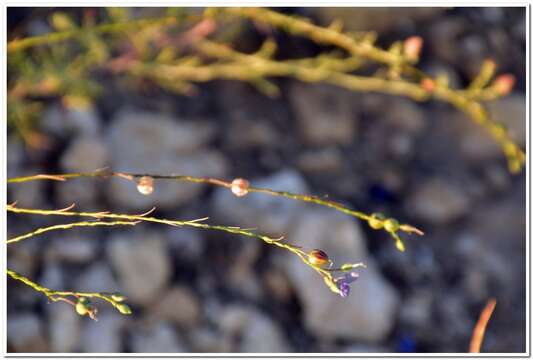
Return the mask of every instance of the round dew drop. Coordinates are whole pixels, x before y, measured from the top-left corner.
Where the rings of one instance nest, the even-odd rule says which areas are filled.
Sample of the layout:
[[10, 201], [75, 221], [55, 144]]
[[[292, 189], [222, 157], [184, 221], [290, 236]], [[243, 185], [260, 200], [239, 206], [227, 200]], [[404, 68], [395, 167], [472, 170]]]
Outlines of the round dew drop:
[[137, 186], [137, 189], [141, 194], [146, 195], [150, 195], [153, 191], [153, 178], [149, 176], [144, 176], [139, 179]]
[[241, 178], [237, 178], [232, 181], [231, 186], [231, 190], [233, 194], [239, 197], [240, 197], [244, 196], [248, 194], [249, 183], [250, 182], [246, 180]]

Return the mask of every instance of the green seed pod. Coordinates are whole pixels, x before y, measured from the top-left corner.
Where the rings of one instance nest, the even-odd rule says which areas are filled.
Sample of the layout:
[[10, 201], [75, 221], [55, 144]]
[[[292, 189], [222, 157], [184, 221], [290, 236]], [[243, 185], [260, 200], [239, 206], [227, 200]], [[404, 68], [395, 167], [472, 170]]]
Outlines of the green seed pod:
[[82, 316], [86, 315], [89, 311], [90, 310], [87, 303], [81, 301], [81, 298], [76, 304], [75, 308], [77, 313]]
[[341, 267], [342, 272], [343, 271], [347, 271], [352, 269], [353, 267], [353, 265], [348, 263], [345, 264], [344, 263]]
[[116, 307], [119, 311], [121, 314], [125, 314], [128, 315], [132, 313], [131, 309], [130, 308], [127, 304], [121, 303], [122, 304], [118, 304]]
[[380, 213], [373, 213], [368, 221], [370, 227], [376, 230], [381, 229], [383, 226], [383, 221], [385, 218], [386, 217], [382, 214]]
[[390, 218], [384, 221], [384, 227], [386, 231], [394, 233], [395, 232], [399, 229], [399, 225], [398, 221], [392, 218]]

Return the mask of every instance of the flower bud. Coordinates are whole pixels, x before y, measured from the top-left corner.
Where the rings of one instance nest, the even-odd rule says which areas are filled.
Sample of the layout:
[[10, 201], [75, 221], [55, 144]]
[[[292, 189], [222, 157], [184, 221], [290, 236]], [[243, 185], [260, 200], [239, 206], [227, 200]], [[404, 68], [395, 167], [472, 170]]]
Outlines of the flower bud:
[[390, 218], [384, 221], [384, 227], [386, 231], [394, 233], [395, 232], [399, 229], [399, 225], [398, 221], [392, 218]]
[[140, 193], [144, 195], [148, 195], [152, 193], [153, 191], [153, 178], [149, 176], [144, 176], [139, 179], [137, 186], [137, 189]]
[[373, 213], [368, 221], [369, 226], [374, 229], [377, 230], [382, 228], [383, 226], [383, 222], [385, 218], [383, 214], [379, 213]]
[[241, 178], [237, 178], [232, 181], [231, 186], [231, 190], [233, 194], [239, 197], [245, 196], [248, 192], [249, 185], [249, 181], [246, 180]]
[[403, 48], [403, 52], [405, 57], [409, 60], [417, 60], [419, 57], [422, 47], [423, 43], [423, 39], [419, 36], [411, 36], [404, 41]]
[[119, 311], [121, 314], [125, 314], [128, 315], [132, 313], [131, 309], [130, 308], [127, 304], [121, 303], [122, 304], [118, 304], [116, 307]]
[[429, 92], [433, 92], [435, 89], [435, 83], [432, 79], [428, 78], [425, 78], [421, 80], [420, 84], [423, 89]]
[[112, 300], [116, 301], [117, 302], [121, 302], [125, 300], [126, 300], [126, 298], [123, 294], [116, 292], [114, 293], [112, 293], [111, 296]]
[[515, 83], [515, 77], [511, 74], [504, 74], [499, 76], [494, 80], [492, 84], [492, 89], [493, 87], [494, 91], [500, 95], [505, 95], [509, 94], [512, 90]]
[[327, 254], [323, 251], [318, 249], [315, 249], [310, 252], [308, 256], [309, 258], [309, 262], [314, 265], [321, 266], [326, 264], [329, 263], [329, 258]]

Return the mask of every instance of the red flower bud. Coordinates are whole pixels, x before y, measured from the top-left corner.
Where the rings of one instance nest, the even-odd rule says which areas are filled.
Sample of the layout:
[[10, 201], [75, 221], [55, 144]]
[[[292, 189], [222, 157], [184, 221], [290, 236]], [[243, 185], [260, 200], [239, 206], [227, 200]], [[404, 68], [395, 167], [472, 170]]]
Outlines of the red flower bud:
[[505, 95], [509, 94], [512, 90], [514, 86], [515, 82], [515, 77], [511, 74], [504, 74], [499, 76], [493, 81], [492, 86], [495, 91], [499, 94], [501, 95]]
[[403, 48], [403, 52], [406, 58], [410, 60], [414, 60], [418, 59], [419, 55], [420, 55], [423, 44], [423, 39], [419, 36], [411, 36], [404, 41]]

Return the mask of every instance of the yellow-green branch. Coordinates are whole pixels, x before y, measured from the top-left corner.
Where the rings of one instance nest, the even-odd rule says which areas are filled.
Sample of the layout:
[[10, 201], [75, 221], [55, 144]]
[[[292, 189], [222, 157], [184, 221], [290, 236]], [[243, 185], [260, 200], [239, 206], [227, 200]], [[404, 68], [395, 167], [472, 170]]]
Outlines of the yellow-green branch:
[[[375, 213], [370, 215], [360, 211], [353, 210], [343, 205], [333, 201], [320, 198], [316, 196], [301, 194], [296, 194], [284, 191], [278, 191], [265, 188], [248, 187], [247, 191], [288, 198], [289, 199], [315, 204], [331, 208], [343, 213], [360, 219], [367, 222], [369, 226], [375, 229], [383, 229], [389, 233], [394, 239], [397, 247], [400, 251], [404, 251], [405, 247], [401, 239], [398, 235], [398, 231], [423, 235], [422, 231], [408, 224], [399, 224], [394, 218], [377, 217]], [[180, 175], [137, 174], [129, 173], [113, 172], [105, 170], [98, 170], [93, 172], [48, 175], [42, 174], [32, 176], [13, 178], [7, 180], [8, 183], [19, 183], [38, 180], [50, 180], [63, 181], [70, 179], [84, 177], [100, 177], [105, 178], [113, 176], [122, 178], [131, 181], [145, 177], [156, 179], [172, 180], [208, 184], [227, 188], [231, 188], [231, 182], [227, 182], [223, 180], [211, 178]], [[175, 221], [164, 220], [142, 216], [122, 215], [99, 213], [79, 213], [83, 216], [104, 217], [111, 215], [118, 219], [149, 221], [164, 223], [171, 225], [201, 227], [237, 233], [247, 236], [257, 237], [266, 242], [272, 242], [273, 239], [239, 229], [220, 226], [202, 224], [197, 222]], [[75, 213], [55, 210], [53, 214], [59, 213], [58, 215], [72, 214], [73, 217]], [[38, 214], [45, 215], [50, 214], [50, 210], [43, 214], [43, 210], [31, 210]], [[14, 207], [8, 208], [9, 211], [17, 212], [21, 210]], [[274, 244], [280, 247], [280, 243], [274, 241]]]
[[9, 244], [15, 243], [32, 237], [46, 232], [61, 229], [70, 229], [76, 227], [84, 227], [107, 226], [113, 226], [128, 225], [132, 226], [138, 224], [139, 221], [134, 222], [118, 221], [112, 222], [90, 221], [85, 221], [81, 222], [55, 225], [38, 229], [34, 231], [12, 238], [7, 240], [6, 243]]
[[27, 49], [31, 47], [42, 45], [49, 45], [54, 44], [85, 35], [91, 32], [100, 34], [113, 33], [138, 28], [142, 28], [150, 26], [165, 26], [176, 25], [180, 23], [179, 17], [174, 16], [170, 16], [166, 17], [135, 20], [119, 23], [102, 24], [94, 27], [82, 28], [68, 31], [54, 32], [42, 35], [13, 40], [7, 43], [7, 54]]

